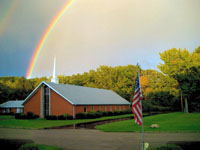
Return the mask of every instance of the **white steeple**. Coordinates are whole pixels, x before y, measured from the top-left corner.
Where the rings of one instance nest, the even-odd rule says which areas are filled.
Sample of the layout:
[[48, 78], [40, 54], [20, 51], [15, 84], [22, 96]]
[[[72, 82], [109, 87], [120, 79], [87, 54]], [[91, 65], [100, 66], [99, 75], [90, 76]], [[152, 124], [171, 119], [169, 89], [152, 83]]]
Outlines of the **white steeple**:
[[54, 57], [54, 63], [53, 76], [51, 80], [51, 82], [58, 84], [59, 84], [59, 83], [56, 72], [56, 57]]

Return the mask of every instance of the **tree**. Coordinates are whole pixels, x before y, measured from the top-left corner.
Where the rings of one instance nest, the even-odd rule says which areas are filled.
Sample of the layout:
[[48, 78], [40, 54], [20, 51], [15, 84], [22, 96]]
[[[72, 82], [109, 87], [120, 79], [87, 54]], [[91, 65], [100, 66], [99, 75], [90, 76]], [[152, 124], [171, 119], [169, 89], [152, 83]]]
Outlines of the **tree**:
[[182, 88], [182, 92], [190, 99], [189, 104], [189, 105], [193, 110], [194, 111], [200, 111], [200, 94], [199, 96], [200, 91], [199, 87], [200, 83], [200, 66], [194, 66], [196, 67], [191, 67], [187, 74], [179, 74], [178, 77], [179, 83]]
[[[190, 96], [189, 92], [191, 80], [184, 81], [184, 85], [183, 83], [182, 76], [188, 75], [192, 67], [200, 65], [200, 57], [198, 48], [192, 53], [185, 49], [183, 49], [183, 50], [174, 48], [169, 50], [162, 52], [164, 53], [160, 53], [160, 57], [164, 64], [162, 64], [158, 65], [158, 67], [163, 73], [168, 75], [173, 78], [178, 82], [179, 87], [181, 90], [185, 99], [185, 104], [189, 103], [187, 101], [187, 100]], [[187, 105], [186, 108], [188, 107]], [[187, 85], [186, 83], [187, 81]]]

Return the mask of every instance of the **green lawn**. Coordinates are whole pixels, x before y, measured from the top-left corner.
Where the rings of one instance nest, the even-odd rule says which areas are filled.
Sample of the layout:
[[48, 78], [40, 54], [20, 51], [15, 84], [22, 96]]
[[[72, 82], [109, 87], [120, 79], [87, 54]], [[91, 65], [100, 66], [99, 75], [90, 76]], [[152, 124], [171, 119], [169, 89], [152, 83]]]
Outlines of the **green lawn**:
[[[187, 114], [178, 112], [179, 113], [173, 113], [163, 114], [146, 117], [144, 117], [144, 128], [145, 132], [200, 132], [200, 113], [191, 113]], [[122, 121], [106, 124], [98, 126], [96, 128], [103, 131], [110, 132], [141, 132], [141, 127], [135, 124], [134, 120], [125, 120], [127, 121]], [[149, 127], [153, 124], [157, 124], [161, 127], [157, 128], [151, 128]]]
[[0, 116], [0, 127], [7, 128], [20, 128], [33, 129], [37, 129], [53, 127], [69, 125], [73, 125], [73, 124], [89, 122], [103, 120], [114, 119], [126, 117], [133, 116], [132, 114], [128, 114], [124, 115], [114, 116], [103, 117], [95, 119], [86, 119], [68, 120], [50, 120], [42, 119], [26, 120], [14, 119], [14, 117], [12, 116]]
[[63, 149], [55, 146], [43, 145], [37, 144], [38, 150], [63, 150]]
[[7, 120], [14, 119], [14, 116], [10, 115], [0, 115], [0, 121], [3, 120]]

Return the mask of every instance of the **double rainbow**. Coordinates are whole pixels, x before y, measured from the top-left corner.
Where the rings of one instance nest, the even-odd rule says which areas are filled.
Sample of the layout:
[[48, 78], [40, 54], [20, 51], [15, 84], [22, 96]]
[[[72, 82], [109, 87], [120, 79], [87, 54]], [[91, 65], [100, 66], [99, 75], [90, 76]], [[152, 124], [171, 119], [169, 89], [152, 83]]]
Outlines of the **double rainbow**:
[[66, 11], [71, 5], [74, 0], [67, 0], [67, 1], [64, 6], [57, 14], [54, 19], [53, 19], [48, 27], [45, 31], [42, 37], [37, 45], [37, 47], [35, 49], [30, 62], [28, 68], [26, 75], [26, 78], [31, 78], [36, 64], [42, 49], [43, 49], [44, 46], [48, 38], [55, 27], [57, 23], [62, 17]]
[[1, 20], [0, 18], [0, 39], [2, 35], [6, 28], [9, 23], [9, 22], [15, 11], [15, 10], [17, 7], [19, 3], [19, 0], [12, 0], [14, 1], [10, 1], [9, 6], [6, 12], [3, 16]]

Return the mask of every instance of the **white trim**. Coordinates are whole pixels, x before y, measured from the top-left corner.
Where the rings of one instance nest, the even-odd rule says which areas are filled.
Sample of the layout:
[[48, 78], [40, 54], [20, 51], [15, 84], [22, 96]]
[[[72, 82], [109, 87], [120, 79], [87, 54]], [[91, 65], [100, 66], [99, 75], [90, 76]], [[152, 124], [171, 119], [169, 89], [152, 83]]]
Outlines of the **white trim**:
[[44, 82], [44, 84], [48, 86], [50, 88], [55, 92], [61, 96], [62, 97], [73, 105], [75, 104], [73, 103], [68, 99], [60, 93], [50, 86], [48, 83]]
[[23, 106], [26, 102], [27, 101], [36, 93], [36, 92], [41, 85], [44, 84], [50, 88], [55, 92], [66, 100], [73, 105], [75, 104], [60, 93], [57, 91], [47, 83], [44, 81], [43, 81], [30, 93], [22, 104]]
[[33, 94], [35, 94], [38, 89], [43, 83], [45, 81], [42, 82], [29, 94], [26, 98], [22, 104], [23, 106], [26, 102], [27, 100], [28, 102], [29, 98], [31, 98]]

